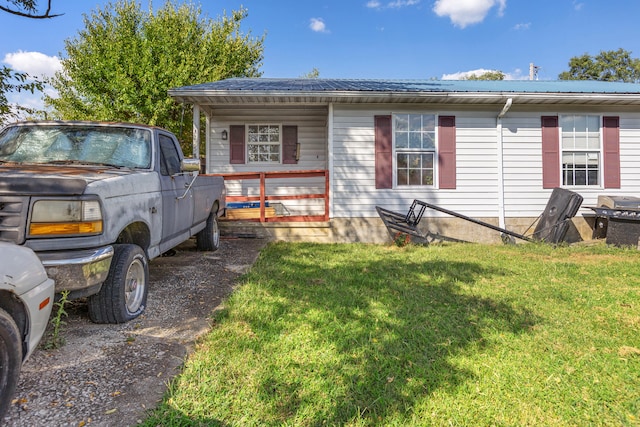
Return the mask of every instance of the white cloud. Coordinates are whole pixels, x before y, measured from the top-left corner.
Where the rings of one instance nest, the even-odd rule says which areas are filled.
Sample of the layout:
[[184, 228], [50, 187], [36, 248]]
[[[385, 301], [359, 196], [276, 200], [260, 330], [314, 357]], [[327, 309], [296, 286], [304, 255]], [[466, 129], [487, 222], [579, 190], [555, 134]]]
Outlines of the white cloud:
[[329, 32], [326, 27], [326, 25], [323, 19], [321, 18], [311, 18], [310, 21], [309, 27], [312, 31], [317, 32], [325, 33]]
[[[32, 77], [40, 78], [44, 77], [48, 78], [53, 77], [56, 72], [62, 70], [62, 66], [59, 58], [55, 56], [49, 56], [39, 52], [31, 52], [17, 51], [19, 52], [9, 53], [4, 56], [2, 62], [10, 67], [13, 71], [25, 73]], [[10, 104], [17, 105], [38, 110], [44, 109], [44, 103], [42, 97], [42, 93], [38, 92], [32, 93], [28, 91], [15, 92], [7, 93], [7, 99]], [[53, 97], [57, 96], [56, 90], [45, 84], [44, 92], [48, 95]], [[17, 119], [23, 119], [26, 117], [17, 116]]]
[[517, 24], [512, 28], [515, 30], [529, 30], [531, 26], [531, 23], [529, 22], [527, 23], [521, 23]]
[[416, 5], [421, 1], [419, 0], [394, 0], [396, 1], [389, 2], [386, 7], [395, 8], [399, 8]]
[[460, 80], [468, 77], [472, 75], [478, 76], [483, 74], [487, 72], [491, 72], [496, 70], [480, 69], [475, 69], [477, 70], [463, 71], [450, 74], [443, 74], [440, 80]]
[[376, 9], [396, 9], [400, 8], [413, 6], [419, 4], [421, 0], [396, 0], [390, 1], [384, 4], [377, 0], [369, 0], [366, 5], [367, 8]]
[[[486, 69], [481, 68], [476, 70], [463, 71], [450, 74], [443, 74], [440, 80], [461, 80], [473, 75], [478, 76], [490, 72], [496, 72], [500, 70]], [[512, 73], [506, 73], [501, 71], [504, 75], [504, 80], [520, 80], [523, 78], [521, 69], [517, 69]]]
[[580, 2], [576, 0], [573, 0], [573, 4], [574, 10], [579, 11], [583, 8], [584, 4], [583, 2]]
[[440, 17], [449, 17], [453, 24], [461, 28], [465, 28], [466, 26], [482, 22], [493, 7], [498, 6], [498, 15], [501, 17], [506, 7], [506, 0], [437, 0], [432, 10]]
[[7, 53], [2, 61], [15, 71], [24, 72], [34, 77], [52, 77], [56, 72], [61, 70], [62, 66], [59, 58], [55, 56], [48, 56], [39, 52], [29, 52], [20, 51], [13, 53]]

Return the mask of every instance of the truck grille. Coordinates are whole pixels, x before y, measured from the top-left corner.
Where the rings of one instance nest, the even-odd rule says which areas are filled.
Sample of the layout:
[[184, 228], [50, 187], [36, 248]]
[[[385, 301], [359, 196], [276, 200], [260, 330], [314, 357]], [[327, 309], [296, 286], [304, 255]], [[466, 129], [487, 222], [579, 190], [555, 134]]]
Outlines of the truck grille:
[[0, 241], [6, 241], [20, 244], [24, 243], [28, 204], [28, 197], [0, 196]]

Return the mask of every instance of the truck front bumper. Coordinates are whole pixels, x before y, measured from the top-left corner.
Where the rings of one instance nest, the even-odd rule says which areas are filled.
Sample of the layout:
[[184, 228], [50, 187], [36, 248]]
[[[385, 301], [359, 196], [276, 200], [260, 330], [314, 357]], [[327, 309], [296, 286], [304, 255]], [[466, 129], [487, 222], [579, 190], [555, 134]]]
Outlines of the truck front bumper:
[[70, 291], [75, 297], [87, 296], [99, 291], [102, 283], [106, 280], [114, 252], [112, 245], [99, 248], [84, 250], [42, 252], [37, 253], [45, 268], [48, 276], [55, 280], [55, 292]]

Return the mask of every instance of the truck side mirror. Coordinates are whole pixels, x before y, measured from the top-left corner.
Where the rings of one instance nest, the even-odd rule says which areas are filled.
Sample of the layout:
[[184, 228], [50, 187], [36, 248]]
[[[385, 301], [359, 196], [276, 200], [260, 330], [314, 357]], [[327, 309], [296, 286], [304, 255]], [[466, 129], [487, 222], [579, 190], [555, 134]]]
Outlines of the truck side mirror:
[[181, 165], [181, 171], [184, 172], [192, 172], [199, 171], [201, 166], [200, 160], [196, 158], [186, 158], [182, 160]]

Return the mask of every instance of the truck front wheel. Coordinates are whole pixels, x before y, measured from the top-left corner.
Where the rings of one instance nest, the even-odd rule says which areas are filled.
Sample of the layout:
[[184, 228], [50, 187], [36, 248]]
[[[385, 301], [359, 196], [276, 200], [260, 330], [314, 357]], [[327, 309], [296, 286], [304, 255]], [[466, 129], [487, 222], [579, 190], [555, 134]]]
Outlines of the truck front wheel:
[[89, 313], [91, 320], [96, 323], [123, 323], [138, 317], [145, 309], [148, 291], [148, 285], [149, 275], [147, 258], [142, 248], [134, 244], [119, 244], [114, 246], [114, 254], [107, 279], [103, 284], [99, 293], [89, 297], [88, 301]]
[[4, 310], [0, 308], [0, 423], [9, 406], [17, 384], [22, 363], [22, 348], [20, 332], [12, 317]]
[[220, 242], [220, 231], [217, 220], [217, 211], [212, 210], [206, 222], [205, 228], [196, 234], [196, 241], [197, 249], [201, 251], [215, 251], [219, 248]]

